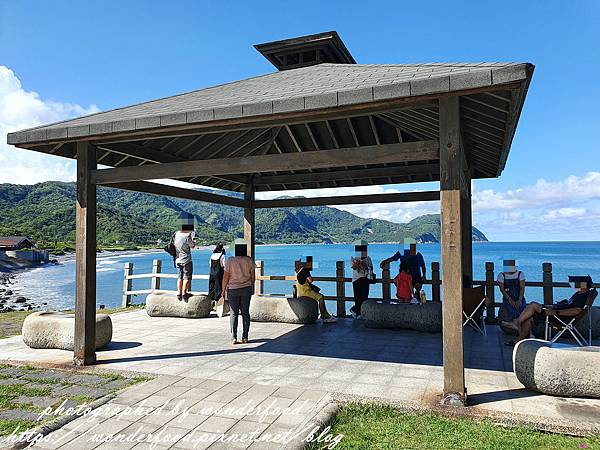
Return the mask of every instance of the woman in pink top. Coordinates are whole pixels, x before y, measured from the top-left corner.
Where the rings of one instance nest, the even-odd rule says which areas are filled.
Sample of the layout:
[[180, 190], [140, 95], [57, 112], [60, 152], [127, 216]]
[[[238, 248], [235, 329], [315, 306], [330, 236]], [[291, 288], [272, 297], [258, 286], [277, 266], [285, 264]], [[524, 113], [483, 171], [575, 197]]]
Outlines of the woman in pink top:
[[252, 259], [247, 256], [247, 245], [245, 242], [241, 243], [236, 242], [234, 245], [235, 251], [235, 256], [229, 258], [225, 261], [223, 282], [223, 296], [228, 301], [230, 308], [230, 323], [232, 339], [232, 344], [238, 344], [237, 335], [238, 321], [238, 317], [241, 312], [243, 322], [242, 343], [247, 343], [250, 324], [250, 316], [249, 309], [251, 297], [254, 291], [255, 275], [255, 265]]

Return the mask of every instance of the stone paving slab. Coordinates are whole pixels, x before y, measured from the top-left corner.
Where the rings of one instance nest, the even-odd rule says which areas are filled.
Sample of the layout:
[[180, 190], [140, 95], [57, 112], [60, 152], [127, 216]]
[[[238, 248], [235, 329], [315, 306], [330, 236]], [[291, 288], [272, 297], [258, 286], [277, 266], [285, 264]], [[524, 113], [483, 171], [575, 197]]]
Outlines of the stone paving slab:
[[[142, 310], [113, 316], [115, 341], [140, 343], [134, 347], [109, 349], [97, 352], [99, 367], [112, 370], [130, 370], [154, 374], [158, 378], [119, 393], [109, 404], [124, 408], [142, 406], [156, 408], [164, 406], [162, 414], [120, 416], [126, 430], [137, 423], [145, 429], [156, 427], [176, 431], [187, 430], [188, 437], [201, 430], [209, 437], [225, 429], [244, 429], [255, 422], [263, 427], [262, 436], [306, 423], [329, 402], [338, 398], [363, 398], [427, 406], [441, 392], [443, 377], [441, 335], [402, 330], [374, 330], [365, 328], [361, 322], [343, 319], [334, 325], [315, 324], [304, 326], [274, 323], [252, 323], [250, 333], [251, 342], [247, 345], [231, 346], [228, 336], [228, 318], [189, 320], [170, 318], [149, 318]], [[600, 401], [589, 399], [560, 399], [525, 390], [512, 373], [511, 349], [503, 345], [504, 337], [497, 327], [489, 326], [487, 337], [465, 331], [466, 381], [470, 403], [476, 411], [504, 412], [534, 415], [543, 420], [557, 419], [599, 423]], [[0, 360], [25, 355], [29, 361], [47, 361], [68, 360], [72, 353], [59, 350], [41, 351], [24, 348], [17, 337], [0, 342]], [[299, 415], [284, 414], [248, 415], [238, 409], [246, 406], [263, 408], [271, 404], [275, 407], [301, 408]], [[171, 414], [179, 401], [189, 414], [179, 421]], [[190, 448], [190, 440], [183, 439], [161, 446], [165, 448]], [[197, 448], [225, 448], [222, 442], [201, 442]], [[281, 448], [272, 443], [253, 442], [247, 448]], [[147, 448], [141, 441], [130, 448]]]

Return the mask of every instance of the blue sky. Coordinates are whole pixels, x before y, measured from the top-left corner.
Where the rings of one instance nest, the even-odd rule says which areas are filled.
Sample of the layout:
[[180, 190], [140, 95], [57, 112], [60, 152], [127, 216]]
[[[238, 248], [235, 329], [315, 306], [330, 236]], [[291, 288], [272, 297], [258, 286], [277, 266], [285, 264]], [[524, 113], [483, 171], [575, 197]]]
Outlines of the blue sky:
[[[528, 61], [537, 66], [505, 171], [501, 178], [475, 182], [475, 222], [494, 240], [571, 239], [600, 240], [600, 187], [597, 128], [600, 124], [600, 51], [600, 1], [431, 2], [372, 1], [368, 2], [263, 2], [103, 1], [94, 3], [70, 1], [36, 1], [0, 2], [0, 65], [9, 71], [0, 72], [0, 96], [0, 109], [0, 126], [2, 131], [129, 104], [261, 74], [274, 70], [268, 61], [252, 48], [252, 44], [328, 30], [337, 30], [358, 63], [403, 63], [449, 61]], [[437, 205], [388, 205], [384, 215], [381, 207], [348, 207], [352, 212], [400, 221], [437, 209]], [[54, 159], [28, 181], [15, 173], [0, 175], [0, 182], [34, 182], [45, 178], [71, 179], [73, 166], [68, 162]], [[23, 153], [8, 148], [1, 139], [0, 160], [33, 165]], [[26, 106], [14, 103], [16, 88], [26, 100]], [[406, 189], [405, 185], [381, 189]]]

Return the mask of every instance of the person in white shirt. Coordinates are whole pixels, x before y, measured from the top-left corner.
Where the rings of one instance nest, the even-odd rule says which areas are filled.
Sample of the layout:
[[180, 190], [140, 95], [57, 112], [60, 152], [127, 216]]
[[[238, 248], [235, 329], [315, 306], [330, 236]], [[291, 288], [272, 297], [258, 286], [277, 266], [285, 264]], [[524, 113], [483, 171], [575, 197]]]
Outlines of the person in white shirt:
[[177, 295], [178, 300], [187, 299], [191, 295], [190, 293], [193, 270], [192, 255], [192, 250], [195, 246], [194, 217], [189, 213], [186, 218], [182, 218], [181, 230], [177, 231], [174, 236], [174, 243], [176, 251], [176, 256], [175, 263], [178, 270]]

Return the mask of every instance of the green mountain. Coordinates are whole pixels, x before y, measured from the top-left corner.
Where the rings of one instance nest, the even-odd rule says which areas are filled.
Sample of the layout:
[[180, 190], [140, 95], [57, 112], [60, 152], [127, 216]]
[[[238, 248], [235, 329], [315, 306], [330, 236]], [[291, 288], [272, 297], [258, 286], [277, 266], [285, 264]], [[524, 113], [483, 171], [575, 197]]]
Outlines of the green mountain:
[[[219, 241], [226, 242], [242, 235], [242, 212], [239, 208], [105, 188], [98, 188], [98, 216], [97, 231], [99, 244], [105, 246], [116, 242], [143, 245], [155, 244], [160, 239], [166, 241], [177, 226], [180, 211], [187, 211], [195, 216], [198, 224], [197, 233], [202, 243], [213, 244]], [[372, 242], [398, 242], [407, 237], [413, 238], [420, 242], [438, 242], [440, 238], [440, 223], [438, 215], [424, 215], [405, 224], [393, 223], [385, 220], [360, 218], [348, 212], [325, 206], [313, 207], [269, 209], [261, 209], [256, 211], [257, 241], [264, 243], [295, 243], [350, 242], [360, 238]], [[33, 185], [0, 184], [0, 235], [26, 235], [38, 241], [73, 242], [75, 237], [75, 183], [46, 182]], [[482, 232], [473, 227], [473, 241], [487, 241]]]

